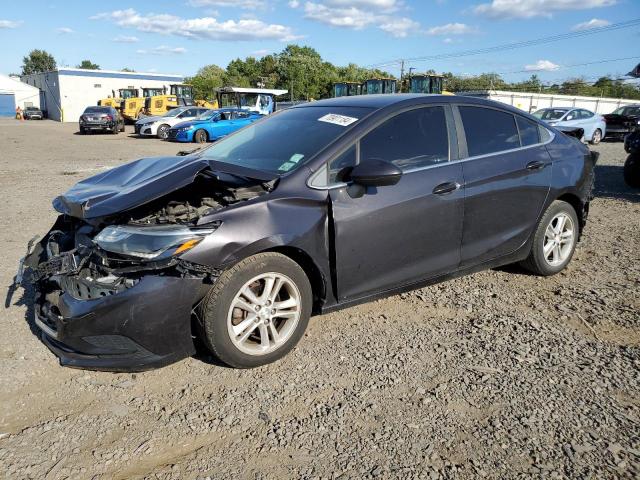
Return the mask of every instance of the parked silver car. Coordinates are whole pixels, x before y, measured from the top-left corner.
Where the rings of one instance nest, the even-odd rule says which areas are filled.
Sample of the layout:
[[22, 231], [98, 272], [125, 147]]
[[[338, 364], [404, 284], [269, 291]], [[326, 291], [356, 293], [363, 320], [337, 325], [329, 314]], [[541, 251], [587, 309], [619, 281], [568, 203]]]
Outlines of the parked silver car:
[[533, 113], [534, 116], [555, 127], [572, 127], [584, 129], [584, 140], [592, 144], [597, 144], [606, 136], [606, 123], [604, 117], [586, 109], [566, 107], [555, 107], [540, 109]]

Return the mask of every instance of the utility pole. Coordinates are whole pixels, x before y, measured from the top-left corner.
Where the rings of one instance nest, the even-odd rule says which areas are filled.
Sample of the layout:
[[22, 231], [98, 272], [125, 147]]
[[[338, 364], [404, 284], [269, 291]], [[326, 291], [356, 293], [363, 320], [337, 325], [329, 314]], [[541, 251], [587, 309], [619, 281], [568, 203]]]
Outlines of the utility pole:
[[403, 82], [404, 72], [404, 67], [405, 63], [404, 60], [401, 60], [401, 67], [400, 80], [400, 84], [399, 93], [402, 93]]

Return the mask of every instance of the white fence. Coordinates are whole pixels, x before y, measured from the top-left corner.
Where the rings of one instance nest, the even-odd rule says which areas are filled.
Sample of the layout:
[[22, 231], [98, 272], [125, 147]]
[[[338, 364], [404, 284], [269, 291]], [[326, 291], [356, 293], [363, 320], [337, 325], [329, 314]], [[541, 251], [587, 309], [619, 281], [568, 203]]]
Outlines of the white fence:
[[610, 113], [619, 107], [624, 105], [639, 104], [640, 100], [632, 100], [601, 97], [572, 96], [568, 95], [527, 93], [492, 90], [484, 90], [480, 91], [458, 92], [457, 95], [480, 97], [489, 99], [511, 105], [515, 107], [531, 113], [541, 108], [558, 107], [572, 107], [583, 108], [601, 114], [605, 114]]

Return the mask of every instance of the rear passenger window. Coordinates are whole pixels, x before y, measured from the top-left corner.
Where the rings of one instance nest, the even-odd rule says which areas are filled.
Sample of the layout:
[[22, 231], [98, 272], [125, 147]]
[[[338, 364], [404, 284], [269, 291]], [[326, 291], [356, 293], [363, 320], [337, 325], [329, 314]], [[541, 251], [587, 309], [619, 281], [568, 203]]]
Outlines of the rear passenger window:
[[411, 110], [395, 116], [388, 120], [361, 139], [360, 146], [360, 161], [364, 162], [371, 159], [380, 159], [394, 164], [402, 169], [419, 168], [449, 161], [449, 143], [445, 112], [443, 107], [426, 107]]
[[521, 143], [523, 147], [533, 145], [540, 143], [538, 124], [526, 119], [522, 117], [516, 116], [516, 120], [520, 135]]
[[513, 114], [493, 109], [471, 106], [458, 106], [461, 115], [465, 131], [468, 151], [469, 156], [474, 156], [488, 154], [512, 149], [520, 147], [520, 141]]

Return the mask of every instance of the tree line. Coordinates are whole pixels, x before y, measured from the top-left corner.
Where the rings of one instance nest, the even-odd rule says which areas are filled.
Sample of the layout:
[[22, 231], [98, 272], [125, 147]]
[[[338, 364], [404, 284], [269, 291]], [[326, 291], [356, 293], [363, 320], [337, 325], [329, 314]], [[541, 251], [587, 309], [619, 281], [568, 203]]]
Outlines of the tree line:
[[[212, 98], [214, 89], [225, 86], [275, 88], [289, 90], [289, 100], [311, 100], [332, 97], [332, 83], [349, 81], [360, 82], [370, 78], [393, 77], [389, 72], [359, 66], [353, 63], [343, 66], [337, 66], [323, 59], [316, 50], [308, 46], [288, 45], [281, 52], [267, 55], [260, 58], [250, 57], [232, 60], [225, 69], [213, 63], [200, 68], [196, 74], [184, 80], [194, 86], [196, 98]], [[584, 78], [571, 78], [560, 83], [544, 84], [536, 74], [526, 80], [518, 82], [507, 82], [497, 73], [485, 73], [474, 76], [462, 76], [449, 72], [444, 72], [444, 90], [455, 92], [492, 89], [521, 92], [635, 99], [640, 99], [640, 84], [626, 82], [622, 79], [603, 76], [592, 82]], [[23, 60], [22, 75], [56, 69], [56, 62], [53, 56], [44, 50], [32, 50]], [[99, 65], [84, 59], [77, 67], [87, 69], [100, 69]], [[121, 71], [134, 71], [124, 67]], [[436, 73], [431, 69], [425, 73]]]

